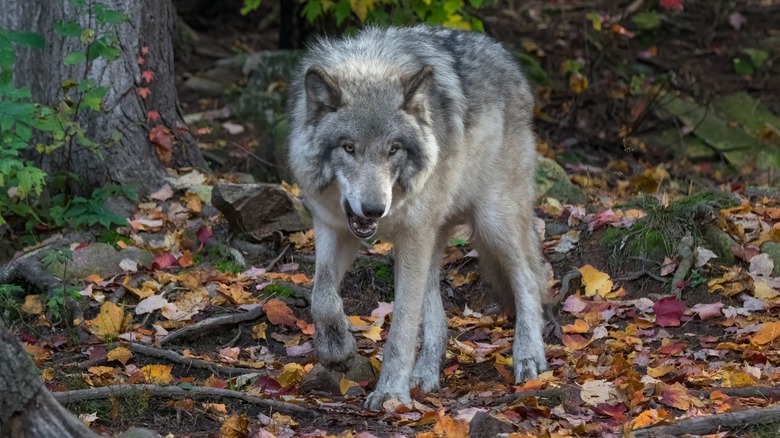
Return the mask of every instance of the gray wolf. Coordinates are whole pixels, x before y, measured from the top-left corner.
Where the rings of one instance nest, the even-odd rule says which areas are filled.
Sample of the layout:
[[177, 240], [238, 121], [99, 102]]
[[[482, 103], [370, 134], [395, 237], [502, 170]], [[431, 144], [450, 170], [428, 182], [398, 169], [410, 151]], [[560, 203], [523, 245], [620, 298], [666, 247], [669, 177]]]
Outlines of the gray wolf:
[[[425, 26], [402, 28], [368, 28], [347, 39], [320, 39], [310, 47], [291, 86], [289, 163], [314, 219], [316, 262], [311, 312], [316, 327], [314, 347], [323, 366], [342, 371], [350, 367], [357, 348], [342, 307], [340, 284], [363, 240], [376, 234], [395, 243], [395, 306], [379, 379], [365, 406], [376, 411], [391, 397], [409, 404], [411, 386], [427, 391], [439, 388], [439, 375], [448, 339], [446, 319], [439, 288], [442, 254], [455, 224], [470, 225], [482, 272], [492, 284], [497, 299], [516, 315], [512, 368], [517, 382], [533, 378], [546, 369], [541, 298], [547, 287], [533, 212], [535, 196], [535, 138], [532, 130], [533, 98], [528, 82], [513, 58], [501, 45], [485, 35]], [[420, 326], [422, 330], [420, 351], [415, 364]]]

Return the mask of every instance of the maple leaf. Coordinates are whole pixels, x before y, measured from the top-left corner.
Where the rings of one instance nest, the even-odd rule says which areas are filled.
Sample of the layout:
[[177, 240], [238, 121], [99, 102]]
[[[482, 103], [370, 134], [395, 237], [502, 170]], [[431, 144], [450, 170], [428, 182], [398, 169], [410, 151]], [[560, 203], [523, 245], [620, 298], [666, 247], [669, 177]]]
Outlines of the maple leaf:
[[163, 253], [155, 256], [152, 265], [152, 269], [157, 270], [164, 269], [172, 266], [177, 262], [176, 257], [169, 253]]
[[150, 130], [149, 138], [155, 145], [158, 155], [165, 165], [172, 161], [172, 152], [175, 139], [171, 131], [166, 126], [158, 125]]
[[146, 70], [142, 72], [141, 76], [143, 81], [147, 82], [145, 83], [150, 83], [154, 78], [154, 72], [150, 70]]
[[43, 313], [43, 305], [39, 295], [26, 295], [25, 298], [24, 303], [21, 307], [20, 310], [25, 313], [32, 315], [37, 315]]
[[229, 382], [226, 380], [217, 378], [213, 373], [209, 378], [204, 381], [204, 386], [214, 388], [218, 388], [222, 389], [227, 388]]
[[303, 334], [309, 335], [310, 336], [314, 334], [315, 329], [315, 325], [307, 322], [303, 320], [297, 320], [296, 324]]
[[280, 393], [283, 387], [274, 379], [270, 377], [266, 376], [261, 376], [256, 380], [255, 385], [261, 392], [272, 395]]
[[109, 301], [107, 301], [102, 304], [99, 314], [94, 319], [86, 321], [86, 323], [92, 333], [99, 338], [106, 339], [116, 337], [121, 331], [124, 325], [125, 315], [122, 307], [115, 304]]
[[664, 410], [654, 409], [650, 409], [640, 413], [631, 423], [631, 429], [637, 429], [647, 427], [657, 424], [665, 420], [669, 417], [669, 413]]
[[205, 244], [213, 234], [212, 230], [210, 226], [201, 226], [196, 233], [196, 237], [197, 236], [199, 241], [203, 244]]
[[151, 94], [151, 90], [149, 88], [145, 87], [139, 87], [137, 92], [140, 97], [144, 99], [149, 98], [147, 97]]
[[656, 315], [656, 324], [663, 327], [676, 327], [682, 325], [680, 320], [683, 314], [687, 309], [686, 305], [675, 297], [673, 296], [669, 296], [661, 299], [654, 304], [653, 308]]
[[469, 424], [464, 420], [457, 420], [445, 414], [443, 407], [437, 413], [438, 418], [434, 426], [433, 430], [436, 436], [442, 438], [467, 438], [469, 435]]
[[220, 438], [245, 438], [249, 436], [248, 421], [245, 415], [235, 414], [225, 420], [220, 428]]
[[139, 56], [138, 58], [137, 56], [137, 63], [140, 67], [141, 66], [145, 64], [145, 59], [143, 57]]
[[131, 351], [125, 347], [118, 347], [108, 352], [106, 357], [108, 361], [115, 361], [113, 360], [119, 361], [122, 365], [126, 365], [128, 360], [134, 356]]
[[290, 327], [296, 327], [297, 318], [287, 304], [284, 301], [274, 298], [267, 301], [263, 306], [263, 308], [270, 322], [275, 325], [282, 325]]
[[149, 364], [141, 368], [141, 370], [148, 383], [168, 384], [173, 381], [173, 376], [171, 375], [172, 365]]
[[151, 110], [147, 112], [147, 118], [152, 121], [159, 121], [161, 117], [158, 111], [156, 110]]
[[691, 397], [686, 388], [679, 383], [675, 383], [674, 385], [667, 385], [661, 393], [660, 402], [668, 406], [676, 408], [684, 411], [689, 409], [691, 405]]
[[684, 0], [659, 0], [659, 2], [662, 8], [669, 10], [669, 9], [682, 11], [684, 7]]
[[582, 275], [582, 281], [585, 286], [585, 295], [589, 297], [597, 295], [604, 297], [611, 291], [613, 284], [608, 274], [602, 272], [590, 265], [586, 265], [578, 269]]
[[143, 55], [147, 55], [149, 52], [149, 47], [147, 46], [143, 46], [141, 49], [142, 56]]
[[762, 324], [761, 328], [751, 337], [751, 343], [758, 346], [766, 345], [771, 343], [780, 336], [780, 321], [776, 322], [769, 322]]

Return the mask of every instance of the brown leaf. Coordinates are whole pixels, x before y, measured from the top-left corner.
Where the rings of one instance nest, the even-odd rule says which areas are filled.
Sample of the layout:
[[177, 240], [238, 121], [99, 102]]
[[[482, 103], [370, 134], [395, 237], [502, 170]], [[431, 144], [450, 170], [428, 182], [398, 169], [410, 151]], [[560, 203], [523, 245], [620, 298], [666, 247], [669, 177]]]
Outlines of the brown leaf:
[[248, 419], [242, 415], [232, 415], [224, 421], [220, 429], [220, 438], [244, 438], [249, 436]]
[[289, 307], [285, 302], [275, 298], [274, 298], [267, 301], [263, 306], [263, 308], [270, 322], [275, 325], [282, 325], [290, 327], [296, 327], [297, 318]]

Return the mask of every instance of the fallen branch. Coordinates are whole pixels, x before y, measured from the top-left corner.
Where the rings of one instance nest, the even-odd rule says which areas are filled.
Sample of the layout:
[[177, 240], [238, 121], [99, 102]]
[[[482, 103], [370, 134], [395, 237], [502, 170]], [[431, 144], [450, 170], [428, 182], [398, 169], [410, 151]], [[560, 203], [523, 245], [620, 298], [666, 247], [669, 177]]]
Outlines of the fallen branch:
[[[501, 397], [493, 398], [486, 400], [489, 403], [479, 404], [486, 406], [495, 406], [512, 403], [512, 402], [530, 397], [563, 399], [563, 398], [580, 394], [579, 393], [579, 388], [572, 386], [566, 386], [558, 388], [546, 389], [525, 391], [506, 395]], [[471, 407], [476, 405], [473, 403], [465, 403], [460, 407]]]
[[180, 329], [170, 333], [158, 341], [161, 346], [166, 344], [177, 338], [192, 336], [198, 334], [202, 334], [224, 326], [234, 325], [259, 318], [266, 314], [260, 304], [257, 307], [249, 311], [242, 313], [238, 313], [226, 315], [222, 315], [206, 319], [184, 327]]
[[709, 398], [713, 392], [717, 391], [732, 397], [748, 398], [749, 397], [758, 397], [767, 399], [774, 398], [780, 398], [780, 387], [751, 386], [749, 387], [725, 388], [718, 388], [710, 390], [691, 390], [690, 393], [699, 397], [704, 397]]
[[671, 293], [678, 299], [682, 298], [681, 297], [682, 290], [685, 284], [685, 280], [693, 264], [693, 238], [688, 232], [681, 240], [677, 248], [678, 256], [679, 254], [681, 260], [675, 273], [672, 279], [672, 286]]
[[[187, 366], [189, 367], [208, 370], [216, 374], [227, 375], [242, 375], [256, 373], [263, 375], [267, 374], [263, 370], [257, 369], [227, 366], [195, 358], [188, 358], [173, 351], [158, 348], [142, 344], [134, 343], [120, 343], [106, 346], [107, 351], [116, 346], [124, 346], [134, 353], [146, 356], [164, 359], [170, 362]], [[98, 365], [106, 361], [106, 358], [100, 358], [85, 361], [79, 364], [79, 368], [86, 369], [90, 367]]]
[[194, 387], [184, 388], [176, 386], [161, 386], [149, 384], [127, 384], [51, 393], [55, 399], [62, 404], [69, 404], [83, 401], [107, 399], [114, 397], [124, 397], [137, 393], [145, 393], [155, 397], [178, 398], [231, 398], [238, 399], [251, 404], [270, 408], [279, 412], [313, 417], [321, 415], [312, 408], [281, 401], [260, 398], [242, 392], [226, 389], [203, 387]]
[[705, 435], [730, 430], [742, 429], [748, 426], [780, 422], [780, 407], [772, 407], [768, 408], [759, 408], [713, 415], [711, 416], [686, 419], [671, 425], [657, 426], [634, 430], [631, 436], [635, 438], [656, 438], [685, 435]]

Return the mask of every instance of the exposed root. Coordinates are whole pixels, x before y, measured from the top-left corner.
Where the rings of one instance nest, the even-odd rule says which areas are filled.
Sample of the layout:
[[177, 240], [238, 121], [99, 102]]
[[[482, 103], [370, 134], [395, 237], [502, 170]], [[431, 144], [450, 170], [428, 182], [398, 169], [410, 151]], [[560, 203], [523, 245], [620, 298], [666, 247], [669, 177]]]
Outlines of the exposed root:
[[717, 433], [726, 430], [738, 430], [753, 425], [776, 423], [780, 422], [780, 407], [748, 409], [743, 411], [725, 413], [708, 416], [685, 419], [671, 425], [656, 426], [634, 430], [632, 436], [636, 438], [656, 438], [686, 435], [705, 435]]
[[196, 335], [201, 335], [208, 332], [221, 328], [225, 326], [234, 325], [259, 318], [265, 314], [261, 304], [251, 310], [243, 313], [238, 313], [218, 316], [206, 319], [184, 327], [171, 333], [159, 340], [159, 344], [162, 346], [170, 342], [175, 339]]
[[269, 408], [276, 411], [288, 414], [310, 417], [316, 417], [320, 415], [314, 408], [276, 400], [264, 399], [241, 392], [227, 389], [204, 387], [190, 387], [186, 389], [178, 386], [161, 386], [149, 384], [127, 384], [125, 385], [116, 385], [86, 389], [52, 393], [55, 399], [62, 404], [68, 404], [90, 400], [108, 399], [114, 397], [124, 397], [136, 393], [145, 393], [152, 396], [170, 398], [232, 398], [241, 400], [248, 403]]
[[681, 294], [685, 284], [685, 280], [693, 264], [693, 239], [689, 231], [681, 240], [677, 248], [677, 252], [681, 259], [677, 269], [672, 279], [672, 285], [671, 292], [677, 299], [681, 299]]

